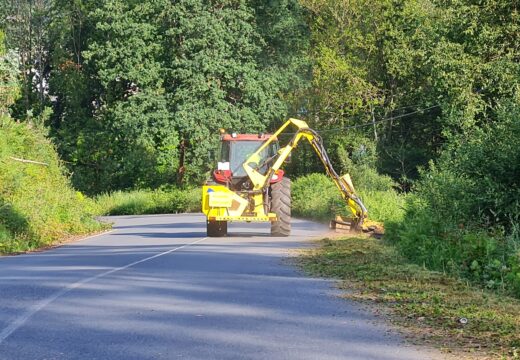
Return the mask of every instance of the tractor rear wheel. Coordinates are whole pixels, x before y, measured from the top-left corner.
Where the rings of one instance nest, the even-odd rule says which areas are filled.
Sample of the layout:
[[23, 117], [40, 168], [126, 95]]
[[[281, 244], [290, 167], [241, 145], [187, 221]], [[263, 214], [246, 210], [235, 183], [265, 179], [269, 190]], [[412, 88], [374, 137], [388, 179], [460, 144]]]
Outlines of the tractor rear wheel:
[[210, 237], [223, 237], [227, 235], [227, 221], [211, 221], [207, 220], [207, 236]]
[[271, 223], [271, 236], [284, 237], [289, 236], [291, 231], [291, 182], [289, 178], [284, 177], [280, 182], [271, 185], [271, 211], [277, 215], [277, 221]]

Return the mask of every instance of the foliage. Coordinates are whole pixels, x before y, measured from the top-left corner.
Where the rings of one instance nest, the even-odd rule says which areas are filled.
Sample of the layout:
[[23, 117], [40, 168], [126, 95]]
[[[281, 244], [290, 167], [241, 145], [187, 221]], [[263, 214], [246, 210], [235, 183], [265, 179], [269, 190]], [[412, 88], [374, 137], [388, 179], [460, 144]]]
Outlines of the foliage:
[[[70, 106], [78, 117], [71, 119], [68, 112], [59, 112], [55, 121], [59, 121], [59, 132], [53, 132], [67, 160], [78, 165], [73, 179], [76, 186], [91, 192], [101, 189], [126, 189], [145, 184], [151, 185], [174, 180], [178, 141], [171, 114], [168, 109], [159, 60], [161, 49], [157, 25], [151, 22], [158, 8], [146, 3], [130, 5], [120, 1], [110, 1], [88, 14], [88, 19], [93, 25], [88, 51], [81, 53], [86, 62], [80, 65], [71, 64], [63, 66], [52, 88], [59, 90], [62, 85], [69, 92], [69, 81], [80, 86], [79, 96], [94, 97], [94, 102], [84, 110], [85, 98], [64, 99], [64, 106]], [[82, 121], [86, 126], [79, 126], [74, 120]], [[88, 77], [88, 72], [93, 72], [93, 79]], [[82, 73], [85, 65], [87, 74]], [[99, 94], [91, 94], [93, 89]]]
[[20, 86], [18, 77], [19, 71], [19, 66], [18, 53], [13, 50], [7, 50], [5, 47], [4, 33], [0, 29], [0, 116], [6, 116], [8, 113], [8, 107], [15, 102], [19, 95], [19, 88]]
[[[312, 86], [304, 99], [304, 114], [314, 126], [322, 129], [334, 163], [341, 164], [342, 171], [357, 175], [359, 167], [376, 168], [397, 180], [402, 190], [413, 190], [415, 194], [408, 197], [405, 218], [397, 225], [387, 224], [389, 234], [402, 252], [418, 263], [466, 277], [491, 288], [503, 288], [518, 295], [518, 221], [519, 207], [518, 184], [519, 173], [518, 112], [520, 81], [520, 53], [516, 39], [520, 29], [520, 16], [515, 2], [503, 0], [470, 1], [413, 0], [365, 1], [300, 0], [310, 13], [312, 56], [314, 62]], [[316, 169], [316, 162], [307, 156], [298, 158], [297, 169]], [[391, 117], [380, 124], [350, 129], [341, 128]], [[357, 161], [354, 156], [362, 148], [367, 150], [363, 159]]]
[[[250, 0], [147, 0], [139, 1], [35, 0], [31, 2], [0, 0], [0, 28], [6, 32], [6, 42], [0, 38], [0, 86], [10, 85], [0, 93], [0, 112], [9, 111], [34, 126], [43, 122], [71, 174], [74, 187], [89, 194], [112, 193], [99, 198], [104, 212], [177, 211], [176, 190], [145, 190], [128, 196], [112, 191], [199, 184], [213, 164], [208, 157], [218, 144], [218, 129], [222, 127], [239, 132], [274, 130], [287, 115], [299, 115], [322, 134], [332, 161], [341, 173], [350, 173], [374, 220], [386, 221], [390, 236], [402, 252], [418, 263], [459, 274], [491, 288], [502, 288], [518, 295], [519, 192], [520, 51], [518, 45], [520, 16], [516, 2], [508, 0], [381, 0], [282, 0], [272, 1]], [[302, 145], [287, 168], [291, 176], [303, 176], [294, 182], [294, 213], [323, 220], [344, 207], [331, 181], [313, 173], [323, 170], [309, 145]], [[415, 192], [404, 197], [394, 191], [397, 186], [401, 192]], [[405, 197], [407, 205], [404, 217], [401, 205]]]
[[[331, 220], [335, 214], [348, 214], [346, 209], [344, 200], [342, 199], [339, 191], [330, 178], [323, 174], [319, 174], [315, 173], [298, 178], [292, 183], [293, 211], [294, 215], [324, 221]], [[391, 221], [397, 221], [402, 218], [403, 212], [402, 206], [404, 197], [396, 193], [390, 186], [385, 189], [377, 188], [364, 187], [360, 177], [358, 182], [353, 184], [359, 185], [359, 195], [367, 207], [370, 220], [382, 222]], [[371, 174], [370, 177], [381, 176], [376, 174]]]
[[[102, 225], [94, 220], [95, 208], [94, 203], [80, 193], [73, 190], [66, 175], [53, 146], [44, 137], [25, 125], [15, 124], [10, 118], [0, 118], [0, 253], [10, 253], [35, 249], [53, 244], [72, 235], [88, 233], [102, 229]], [[42, 162], [49, 166], [14, 161], [13, 157]]]
[[48, 12], [51, 0], [0, 0], [0, 28], [6, 31], [6, 44], [8, 49], [16, 50], [20, 71], [19, 75], [21, 82], [19, 89], [20, 94], [15, 104], [11, 106], [11, 111], [17, 119], [24, 119], [30, 123], [33, 117], [37, 118], [46, 106], [46, 84], [48, 73], [48, 51], [46, 47], [48, 42], [49, 17]]
[[390, 237], [404, 254], [415, 261], [435, 269], [448, 271], [468, 278], [490, 288], [500, 288], [520, 297], [520, 220], [520, 189], [518, 181], [520, 177], [520, 124], [518, 120], [520, 113], [520, 105], [508, 103], [499, 107], [497, 122], [475, 130], [470, 138], [459, 140], [449, 146], [436, 165], [432, 164], [417, 187], [415, 195], [409, 198], [407, 213], [402, 223], [390, 227]]
[[[476, 289], [464, 282], [437, 272], [430, 271], [419, 265], [410, 263], [391, 245], [383, 241], [370, 238], [342, 238], [321, 240], [318, 247], [305, 251], [300, 258], [303, 268], [314, 274], [343, 280], [341, 285], [346, 291], [343, 296], [350, 299], [376, 305], [379, 312], [383, 306], [385, 317], [400, 326], [411, 339], [435, 345], [456, 354], [461, 352], [473, 358], [477, 357], [511, 359], [517, 358], [520, 341], [520, 302], [510, 297]], [[468, 320], [464, 326], [461, 322], [461, 318]]]
[[[370, 123], [378, 119], [401, 115], [431, 106], [437, 100], [425, 74], [428, 70], [427, 48], [438, 40], [430, 27], [437, 11], [430, 1], [369, 1], [301, 0], [311, 12], [312, 46], [312, 56], [316, 64], [314, 68], [313, 85], [306, 98], [306, 115], [315, 128], [328, 129]], [[361, 143], [370, 137], [378, 149], [378, 165], [385, 173], [389, 173], [403, 185], [416, 173], [415, 167], [433, 156], [439, 144], [439, 136], [435, 134], [439, 129], [437, 123], [438, 111], [431, 111], [425, 114], [416, 113], [414, 117], [405, 117], [398, 120], [356, 129], [359, 139], [352, 139], [354, 144]], [[327, 131], [326, 137], [342, 138], [351, 130]], [[331, 145], [331, 153], [336, 149]]]
[[[210, 2], [199, 0], [165, 1], [136, 1], [105, 0], [100, 3], [86, 1], [40, 0], [49, 23], [43, 32], [46, 42], [43, 72], [34, 75], [48, 77], [48, 96], [44, 104], [53, 106], [54, 114], [48, 122], [51, 135], [72, 174], [73, 183], [78, 188], [89, 193], [126, 189], [156, 187], [166, 184], [199, 183], [212, 165], [207, 153], [216, 148], [218, 141], [218, 129], [223, 127], [243, 132], [262, 131], [288, 114], [290, 95], [302, 87], [308, 65], [305, 54], [308, 42], [308, 30], [302, 9], [295, 0], [271, 2], [238, 0]], [[15, 30], [25, 28], [11, 25], [8, 34], [11, 42], [25, 42], [27, 35], [20, 38]], [[23, 8], [9, 5], [7, 13], [19, 12]], [[29, 17], [23, 21], [37, 21]]]
[[158, 214], [188, 212], [195, 212], [200, 211], [201, 203], [200, 205], [201, 198], [200, 189], [190, 189], [186, 190], [174, 189], [163, 189], [159, 190], [138, 190], [127, 192], [123, 192], [119, 191], [108, 194], [99, 195], [95, 197], [97, 212], [102, 215], [127, 215]]
[[311, 174], [299, 178], [292, 182], [292, 209], [293, 215], [325, 221], [330, 220], [332, 209], [338, 201], [342, 201], [335, 186], [325, 175], [319, 174]]
[[[474, 127], [482, 125], [482, 121], [496, 121], [496, 105], [503, 100], [517, 98], [520, 84], [520, 55], [515, 37], [520, 27], [519, 14], [514, 2], [503, 0], [488, 0], [480, 2], [465, 0], [450, 2], [435, 0], [405, 0], [372, 2], [365, 0], [300, 0], [311, 13], [312, 57], [315, 61], [313, 85], [305, 101], [305, 114], [316, 128], [328, 128], [370, 122], [377, 118], [400, 117], [364, 129], [365, 134], [373, 137], [377, 144], [379, 158], [378, 167], [382, 172], [392, 175], [406, 191], [418, 174], [417, 167], [426, 165], [429, 160], [437, 158], [446, 141], [461, 134], [468, 137]], [[398, 117], [411, 112], [414, 116]]]

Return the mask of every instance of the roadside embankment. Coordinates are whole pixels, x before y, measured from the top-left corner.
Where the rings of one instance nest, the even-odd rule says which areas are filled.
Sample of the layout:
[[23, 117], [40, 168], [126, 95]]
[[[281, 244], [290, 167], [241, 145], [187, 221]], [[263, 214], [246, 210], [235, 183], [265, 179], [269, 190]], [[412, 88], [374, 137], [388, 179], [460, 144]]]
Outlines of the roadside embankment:
[[[379, 239], [363, 235], [328, 238], [318, 242], [317, 247], [303, 252], [300, 259], [304, 269], [312, 274], [340, 280], [340, 287], [345, 290], [344, 297], [372, 305], [375, 311], [383, 314], [415, 342], [437, 346], [447, 351], [460, 353], [470, 358], [515, 359], [519, 357], [520, 339], [520, 301], [515, 298], [515, 269], [514, 252], [507, 253], [507, 249], [514, 250], [501, 234], [462, 228], [455, 232], [448, 232], [438, 220], [446, 211], [437, 214], [417, 211], [417, 194], [402, 195], [391, 189], [378, 186], [364, 186], [361, 178], [355, 184], [361, 197], [369, 210], [369, 219], [383, 224], [391, 234]], [[298, 216], [324, 221], [329, 219], [336, 213], [346, 210], [336, 188], [328, 178], [319, 174], [312, 174], [295, 180], [293, 184], [293, 212]], [[436, 266], [435, 259], [440, 262], [452, 259], [449, 266]], [[434, 194], [435, 201], [448, 200]], [[420, 194], [425, 194], [424, 189], [419, 188]], [[444, 179], [434, 179], [439, 183]]]
[[92, 233], [101, 230], [106, 226], [94, 220], [96, 209], [94, 202], [72, 188], [67, 175], [52, 144], [38, 131], [23, 124], [18, 124], [8, 118], [0, 118], [0, 254], [8, 254], [33, 250], [49, 246], [75, 235]]

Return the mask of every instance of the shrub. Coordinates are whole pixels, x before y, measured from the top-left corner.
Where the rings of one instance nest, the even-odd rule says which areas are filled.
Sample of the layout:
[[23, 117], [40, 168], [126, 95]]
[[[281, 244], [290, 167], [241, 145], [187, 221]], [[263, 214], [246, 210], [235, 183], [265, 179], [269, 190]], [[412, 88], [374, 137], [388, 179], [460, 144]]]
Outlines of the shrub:
[[401, 220], [404, 214], [404, 207], [405, 195], [397, 193], [395, 190], [388, 190], [384, 191], [376, 190], [360, 190], [359, 194], [365, 205], [367, 207], [369, 220], [385, 223], [385, 224], [391, 221], [397, 221]]
[[292, 210], [294, 215], [309, 218], [325, 221], [329, 220], [337, 203], [341, 201], [341, 197], [337, 189], [331, 180], [324, 175], [315, 173], [298, 178], [292, 184]]
[[437, 270], [447, 271], [467, 278], [489, 288], [499, 288], [520, 297], [520, 236], [518, 230], [520, 226], [520, 121], [520, 107], [516, 104], [506, 104], [498, 107], [496, 123], [472, 131], [471, 136], [452, 139], [437, 163], [422, 173], [422, 177], [415, 190], [415, 195], [409, 197], [403, 221], [386, 227], [388, 236], [409, 259]]
[[[70, 235], [87, 233], [101, 229], [102, 225], [93, 219], [95, 207], [92, 201], [72, 189], [54, 148], [43, 135], [23, 124], [16, 124], [9, 118], [0, 118], [0, 253], [9, 253], [34, 249], [49, 245]], [[17, 161], [12, 158], [21, 158], [39, 161], [48, 164], [48, 166]]]
[[395, 183], [392, 178], [386, 175], [382, 175], [378, 173], [375, 169], [367, 165], [363, 164], [354, 166], [349, 172], [350, 173], [355, 186], [355, 187], [361, 191], [369, 191], [390, 192], [394, 191]]
[[98, 213], [105, 215], [128, 215], [151, 214], [157, 214], [187, 212], [193, 212], [200, 211], [201, 205], [201, 198], [200, 189], [188, 189], [184, 190], [172, 188], [166, 188], [154, 190], [137, 190], [126, 192], [119, 191], [108, 194], [99, 195], [95, 199], [98, 209]]
[[[315, 173], [301, 177], [295, 180], [292, 185], [293, 199], [293, 213], [298, 216], [324, 221], [329, 220], [337, 213], [347, 213], [345, 203], [339, 191], [330, 178], [323, 174], [317, 174]], [[398, 194], [393, 189], [381, 190], [381, 187], [376, 186], [375, 190], [368, 188], [365, 186], [360, 187], [359, 195], [366, 206], [369, 214], [369, 219], [382, 222], [399, 220], [403, 214], [403, 196]], [[379, 182], [381, 184], [388, 180], [384, 179]], [[375, 172], [369, 175], [375, 177]], [[353, 185], [357, 186], [357, 182]]]
[[402, 221], [388, 223], [386, 227], [386, 237], [395, 244], [398, 249], [403, 255], [417, 263], [432, 269], [445, 272], [468, 279], [490, 289], [499, 289], [520, 297], [520, 264], [519, 239], [518, 234], [512, 234], [506, 235], [501, 227], [488, 229], [474, 224], [472, 225], [452, 222], [449, 215], [444, 216], [443, 212], [434, 208], [419, 195], [414, 194], [407, 197], [406, 213]]

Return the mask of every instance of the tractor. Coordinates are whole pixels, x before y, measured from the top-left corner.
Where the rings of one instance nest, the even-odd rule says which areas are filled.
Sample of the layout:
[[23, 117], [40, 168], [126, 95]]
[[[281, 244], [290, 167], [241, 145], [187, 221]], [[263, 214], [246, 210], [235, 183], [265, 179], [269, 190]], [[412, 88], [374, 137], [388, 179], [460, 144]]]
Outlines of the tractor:
[[[217, 167], [213, 172], [211, 178], [202, 187], [202, 210], [206, 217], [208, 237], [221, 237], [227, 235], [227, 225], [230, 221], [253, 222], [271, 222], [271, 236], [282, 237], [289, 236], [291, 231], [291, 181], [281, 168], [302, 139], [308, 140], [323, 164], [327, 173], [331, 177], [341, 194], [350, 212], [350, 216], [346, 217], [338, 215], [330, 224], [331, 228], [360, 229], [367, 214], [367, 209], [356, 193], [349, 175], [339, 176], [334, 169], [323, 145], [322, 139], [316, 131], [309, 128], [305, 121], [295, 119], [290, 119], [273, 134], [238, 134], [221, 132], [221, 149]], [[279, 136], [292, 127], [291, 139], [284, 146], [280, 145]]]

